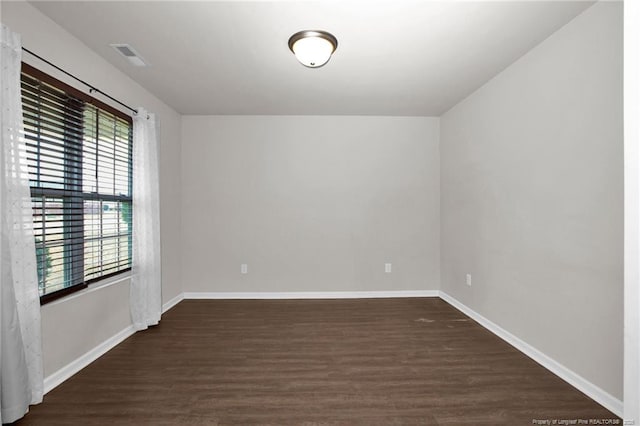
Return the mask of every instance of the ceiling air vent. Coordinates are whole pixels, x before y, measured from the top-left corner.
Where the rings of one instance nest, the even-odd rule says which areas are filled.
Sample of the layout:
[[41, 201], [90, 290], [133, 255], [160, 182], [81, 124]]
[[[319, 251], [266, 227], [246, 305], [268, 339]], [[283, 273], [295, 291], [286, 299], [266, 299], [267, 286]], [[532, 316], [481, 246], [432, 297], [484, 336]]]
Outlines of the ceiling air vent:
[[133, 47], [127, 44], [110, 44], [111, 48], [112, 47], [122, 55], [133, 65], [139, 67], [143, 67], [148, 66], [148, 63], [137, 53]]

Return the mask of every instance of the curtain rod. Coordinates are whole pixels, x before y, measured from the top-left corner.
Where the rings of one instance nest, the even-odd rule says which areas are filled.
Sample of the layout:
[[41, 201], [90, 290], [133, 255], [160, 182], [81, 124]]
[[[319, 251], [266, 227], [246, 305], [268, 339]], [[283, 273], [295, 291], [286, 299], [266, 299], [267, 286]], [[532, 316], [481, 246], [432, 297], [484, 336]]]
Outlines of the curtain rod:
[[137, 110], [129, 106], [115, 98], [100, 90], [83, 80], [63, 69], [24, 47], [22, 47], [22, 50], [37, 58], [81, 83], [90, 88], [90, 92], [97, 92], [131, 111], [133, 114], [137, 114]]

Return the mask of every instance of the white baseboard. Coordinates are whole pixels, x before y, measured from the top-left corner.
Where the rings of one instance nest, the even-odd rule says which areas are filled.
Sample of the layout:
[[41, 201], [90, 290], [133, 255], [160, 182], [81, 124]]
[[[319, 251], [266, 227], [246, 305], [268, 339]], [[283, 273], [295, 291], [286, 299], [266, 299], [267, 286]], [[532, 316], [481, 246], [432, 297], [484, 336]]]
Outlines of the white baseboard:
[[132, 324], [115, 335], [108, 339], [78, 358], [44, 379], [44, 393], [46, 394], [65, 381], [74, 375], [127, 338], [136, 332]]
[[184, 300], [184, 293], [181, 293], [176, 296], [165, 303], [162, 307], [162, 313], [164, 313], [179, 303], [180, 301]]
[[380, 298], [439, 297], [439, 290], [411, 290], [409, 291], [349, 291], [327, 292], [184, 292], [184, 299], [355, 299]]
[[527, 343], [481, 315], [451, 296], [444, 292], [440, 291], [440, 298], [459, 310], [502, 339], [562, 379], [597, 402], [618, 416], [623, 418], [623, 402], [556, 361]]
[[[134, 325], [131, 325], [105, 341], [91, 350], [44, 379], [44, 393], [47, 393], [71, 377], [123, 341], [135, 333]], [[162, 308], [163, 313], [167, 311], [184, 299], [184, 294], [182, 292], [164, 304]]]

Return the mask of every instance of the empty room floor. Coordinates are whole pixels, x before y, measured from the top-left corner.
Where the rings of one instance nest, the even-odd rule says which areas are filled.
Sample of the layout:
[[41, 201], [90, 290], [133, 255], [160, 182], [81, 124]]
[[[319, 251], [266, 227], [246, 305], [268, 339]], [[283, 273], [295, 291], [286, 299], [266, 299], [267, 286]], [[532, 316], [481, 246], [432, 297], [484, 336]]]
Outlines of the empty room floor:
[[439, 298], [413, 298], [407, 299], [295, 300], [185, 300], [165, 314], [160, 325], [132, 336], [44, 397], [18, 425], [147, 425], [215, 424], [380, 425], [531, 425], [538, 421], [619, 420], [616, 416]]

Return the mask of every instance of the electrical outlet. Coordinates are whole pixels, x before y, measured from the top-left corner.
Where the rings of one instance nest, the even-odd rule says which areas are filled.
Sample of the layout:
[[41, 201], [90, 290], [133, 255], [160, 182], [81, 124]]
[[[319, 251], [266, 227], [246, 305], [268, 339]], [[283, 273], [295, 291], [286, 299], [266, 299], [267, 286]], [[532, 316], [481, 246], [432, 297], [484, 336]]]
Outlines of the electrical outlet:
[[248, 272], [248, 265], [246, 264], [241, 264], [241, 266], [240, 270], [241, 274], [247, 274]]
[[472, 284], [472, 279], [471, 274], [466, 274], [466, 284], [467, 286], [471, 286]]
[[392, 271], [392, 264], [390, 263], [385, 263], [385, 268], [384, 266], [385, 273], [391, 273]]

